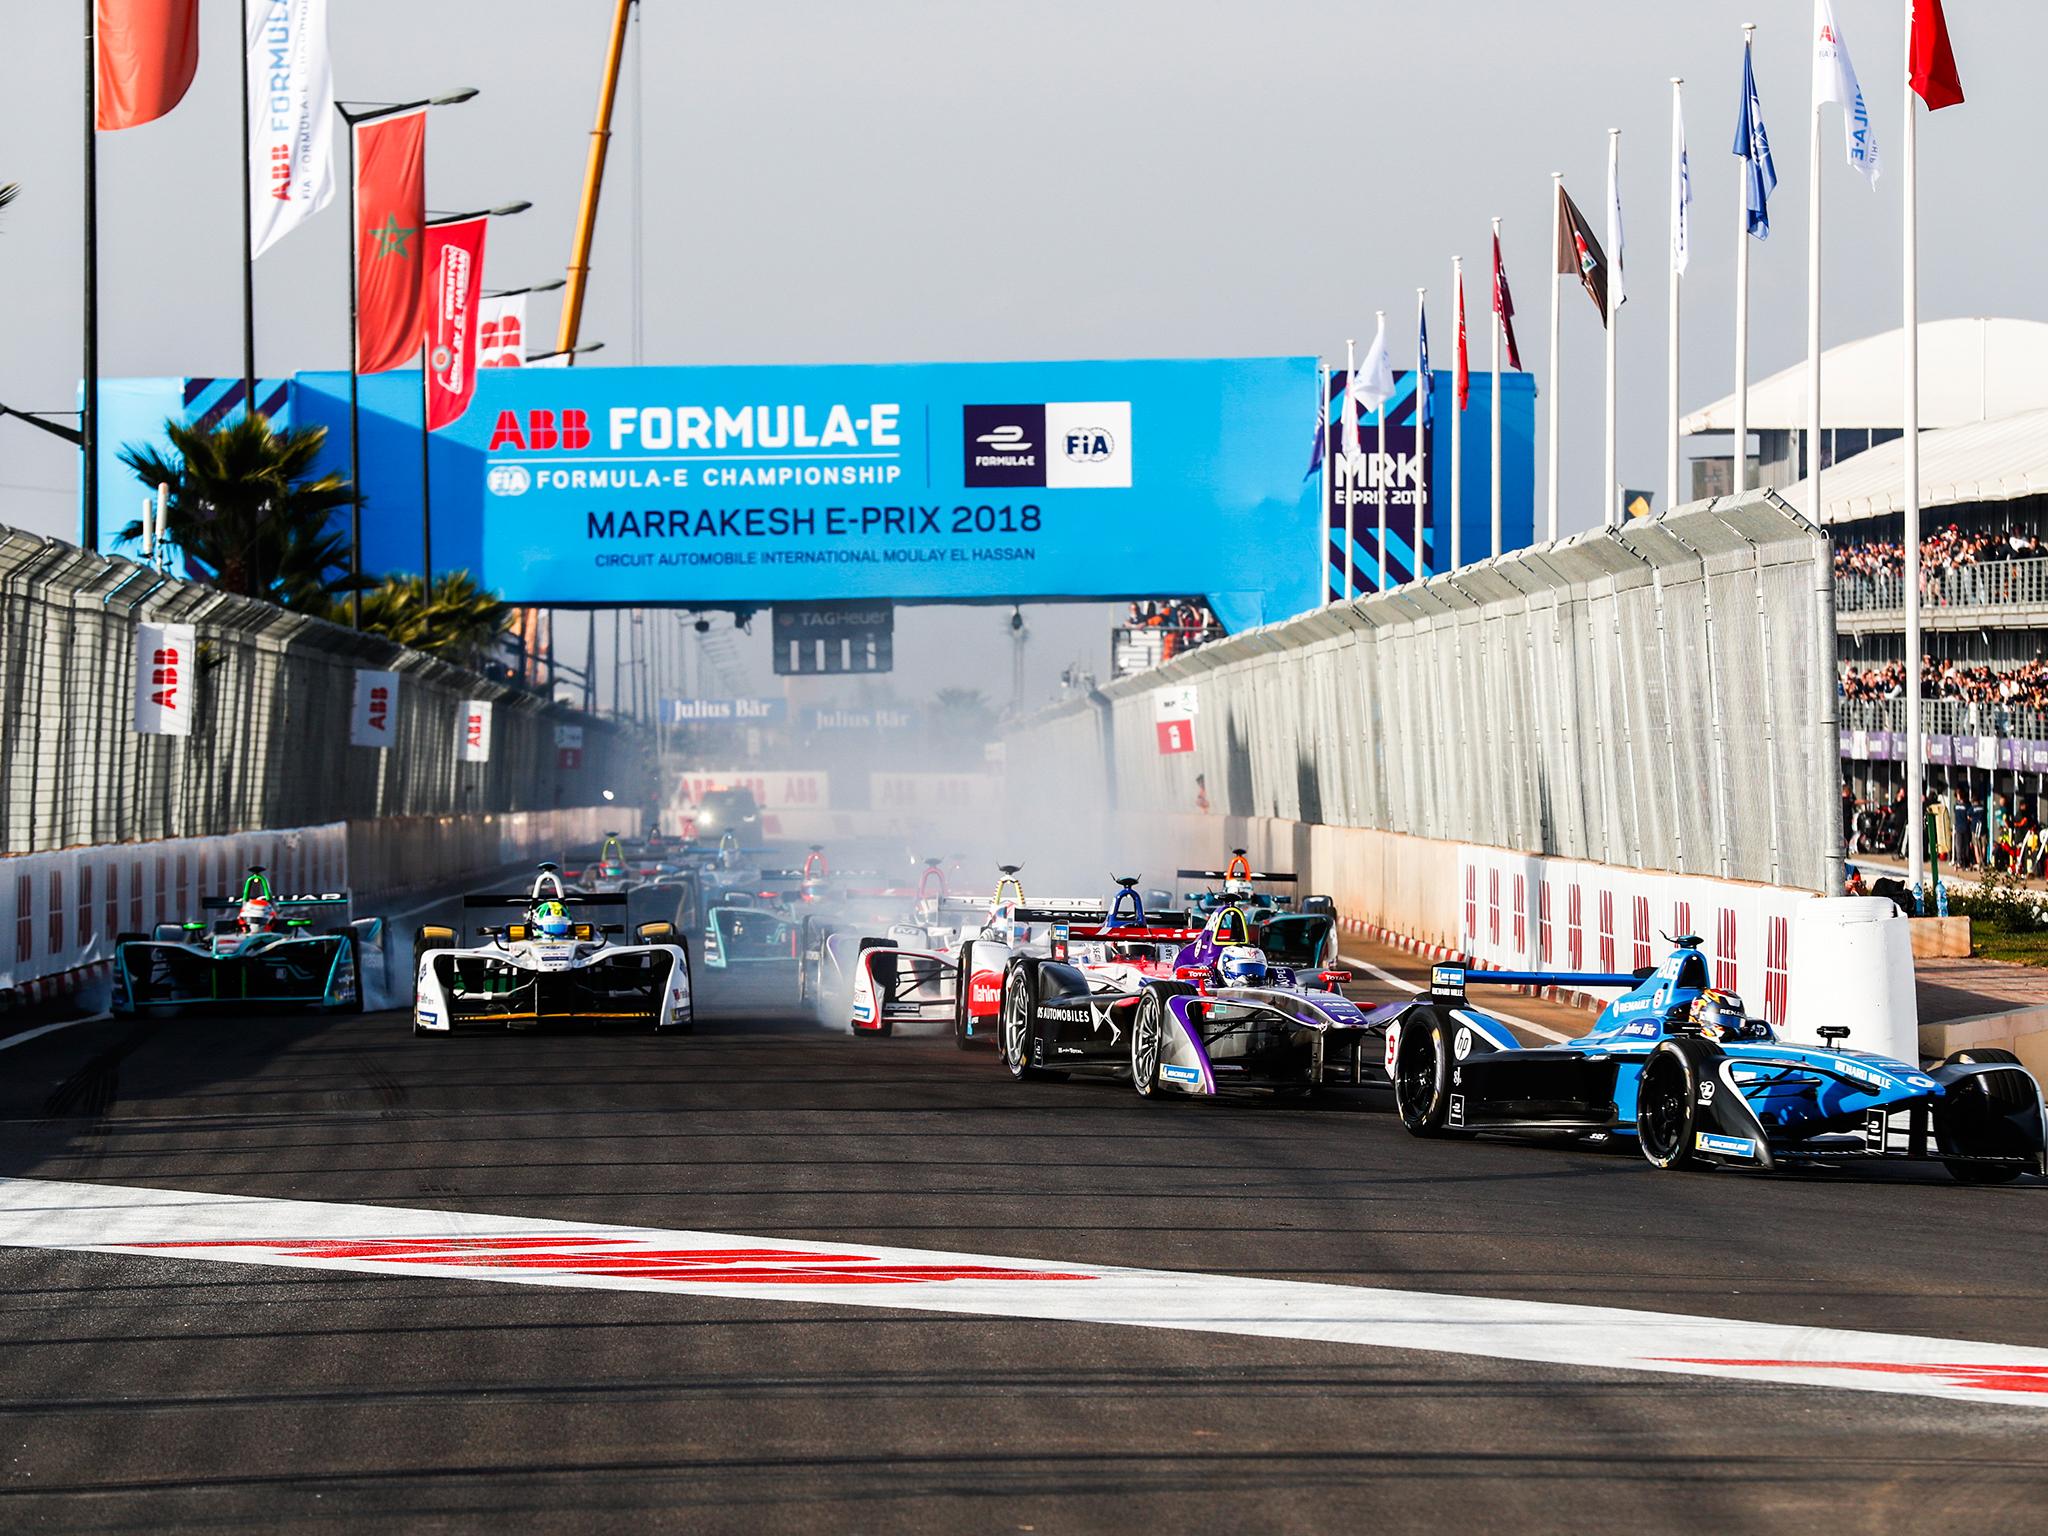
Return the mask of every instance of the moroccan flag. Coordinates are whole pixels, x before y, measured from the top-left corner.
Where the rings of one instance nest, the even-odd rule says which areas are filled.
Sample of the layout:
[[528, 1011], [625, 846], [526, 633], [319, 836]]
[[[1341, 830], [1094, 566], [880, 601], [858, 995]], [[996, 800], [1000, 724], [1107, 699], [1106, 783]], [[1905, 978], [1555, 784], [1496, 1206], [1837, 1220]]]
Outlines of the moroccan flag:
[[474, 396], [478, 341], [478, 311], [488, 215], [429, 227], [426, 237], [428, 292], [426, 331], [428, 365], [426, 389], [428, 430], [438, 430], [461, 418]]
[[1942, 6], [1941, 0], [1914, 0], [1909, 51], [1910, 84], [1931, 111], [1962, 103], [1964, 98]]
[[1456, 336], [1454, 382], [1456, 406], [1459, 411], [1467, 410], [1470, 388], [1469, 353], [1464, 292], [1460, 275], [1456, 290]]
[[111, 131], [142, 125], [165, 115], [179, 104], [195, 76], [199, 57], [198, 0], [95, 0], [95, 113], [97, 129]]
[[354, 127], [358, 317], [357, 371], [366, 374], [391, 370], [411, 362], [421, 346], [426, 297], [426, 254], [424, 188], [425, 108], [361, 123]]
[[1607, 294], [1608, 274], [1607, 259], [1587, 220], [1560, 184], [1557, 195], [1560, 200], [1559, 242], [1556, 254], [1556, 274], [1577, 276], [1599, 311], [1604, 325], [1607, 319]]
[[1523, 369], [1512, 324], [1515, 311], [1502, 257], [1498, 233], [1493, 238], [1493, 307], [1504, 336], [1509, 367], [1518, 371]]

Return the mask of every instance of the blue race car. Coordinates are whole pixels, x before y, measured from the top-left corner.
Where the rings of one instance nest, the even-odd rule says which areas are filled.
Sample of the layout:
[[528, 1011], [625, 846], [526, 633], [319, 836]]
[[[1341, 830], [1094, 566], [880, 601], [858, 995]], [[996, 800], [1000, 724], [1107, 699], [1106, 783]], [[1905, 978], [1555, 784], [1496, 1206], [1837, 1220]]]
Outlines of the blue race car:
[[[1386, 1061], [1405, 1128], [1419, 1137], [1480, 1133], [1634, 1136], [1646, 1159], [1661, 1169], [1727, 1165], [1767, 1171], [1791, 1164], [1839, 1164], [1872, 1160], [1941, 1162], [1962, 1183], [2002, 1182], [2026, 1173], [2048, 1175], [2040, 1086], [2010, 1052], [1966, 1049], [1930, 1069], [1838, 1045], [1849, 1029], [1824, 1025], [1820, 1047], [1780, 1041], [1767, 1021], [1747, 1017], [1735, 994], [1715, 989], [1697, 937], [1685, 936], [1662, 965], [1635, 975], [1473, 972], [1458, 964], [1433, 967], [1429, 992], [1402, 1006], [1387, 1028]], [[1624, 989], [1586, 1035], [1558, 1046], [1522, 1047], [1505, 1025], [1468, 1005], [1467, 987], [1481, 984]]]

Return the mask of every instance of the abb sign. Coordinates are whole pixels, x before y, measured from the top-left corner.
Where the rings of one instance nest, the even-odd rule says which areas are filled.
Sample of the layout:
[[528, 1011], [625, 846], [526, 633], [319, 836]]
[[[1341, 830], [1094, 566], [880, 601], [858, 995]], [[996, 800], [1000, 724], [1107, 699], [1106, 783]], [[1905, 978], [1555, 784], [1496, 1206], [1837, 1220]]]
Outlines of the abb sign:
[[358, 668], [355, 674], [354, 699], [350, 739], [352, 746], [382, 748], [395, 745], [399, 678], [396, 672]]
[[138, 733], [190, 737], [193, 704], [192, 689], [196, 656], [196, 632], [191, 624], [155, 624], [144, 622], [137, 625], [135, 673], [134, 728]]
[[1155, 694], [1155, 719], [1159, 754], [1164, 755], [1191, 753], [1195, 750], [1194, 720], [1198, 710], [1197, 691], [1191, 687], [1162, 689]]
[[523, 451], [578, 450], [588, 448], [591, 442], [587, 411], [568, 407], [560, 411], [536, 409], [525, 412], [523, 423], [520, 413], [508, 409], [500, 412], [487, 449], [491, 454], [510, 448]]
[[464, 762], [480, 763], [489, 762], [492, 706], [491, 701], [471, 700], [464, 705], [461, 719], [460, 760]]

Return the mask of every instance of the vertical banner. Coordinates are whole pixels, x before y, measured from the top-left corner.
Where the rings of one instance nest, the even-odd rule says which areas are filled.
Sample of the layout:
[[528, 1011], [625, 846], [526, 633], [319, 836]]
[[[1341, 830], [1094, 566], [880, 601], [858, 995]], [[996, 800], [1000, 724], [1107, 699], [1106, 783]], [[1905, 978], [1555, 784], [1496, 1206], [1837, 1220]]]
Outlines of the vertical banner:
[[354, 126], [358, 319], [357, 373], [383, 372], [411, 363], [420, 348], [424, 321], [425, 289], [425, 246], [424, 149], [426, 109], [420, 108]]
[[95, 0], [95, 126], [104, 132], [143, 125], [167, 114], [181, 102], [195, 75], [199, 59], [198, 0]]
[[1197, 690], [1192, 687], [1161, 689], [1154, 694], [1157, 741], [1160, 756], [1194, 752], [1194, 721], [1199, 708]]
[[521, 294], [481, 299], [478, 304], [478, 368], [525, 367], [525, 340], [527, 295]]
[[395, 745], [399, 674], [394, 671], [357, 669], [354, 675], [354, 695], [350, 737], [351, 746], [383, 748]]
[[144, 622], [137, 625], [134, 708], [134, 728], [137, 733], [190, 737], [193, 708], [193, 686], [196, 681], [196, 633], [192, 624], [155, 624]]
[[[1432, 501], [1425, 484], [1425, 473], [1435, 473], [1437, 465], [1425, 461], [1422, 438], [1433, 424], [1418, 421], [1417, 373], [1397, 372], [1395, 396], [1386, 403], [1385, 454], [1378, 452], [1378, 431], [1371, 418], [1361, 419], [1361, 452], [1351, 460], [1333, 443], [1328, 477], [1328, 601], [1339, 601], [1343, 595], [1346, 505], [1356, 507], [1351, 527], [1355, 542], [1354, 571], [1378, 573], [1379, 561], [1378, 521], [1380, 486], [1385, 486], [1388, 542], [1388, 581], [1395, 586], [1429, 573], [1429, 547], [1440, 542], [1436, 537]], [[1420, 503], [1425, 549], [1419, 563], [1411, 542]], [[1342, 370], [1331, 371], [1330, 398], [1335, 402], [1346, 381]], [[1371, 583], [1361, 577], [1355, 583], [1360, 594], [1370, 590]]]
[[483, 763], [490, 759], [492, 703], [486, 700], [470, 700], [465, 703], [461, 720], [460, 760], [464, 762]]
[[328, 43], [327, 0], [263, 0], [248, 8], [249, 160], [252, 259], [332, 202], [335, 192], [333, 139], [336, 117]]
[[558, 770], [577, 770], [581, 768], [584, 745], [584, 728], [578, 724], [557, 724], [554, 729], [555, 743], [558, 755]]
[[474, 395], [478, 345], [477, 308], [482, 276], [488, 215], [432, 226], [427, 232], [427, 427], [432, 432], [460, 420]]

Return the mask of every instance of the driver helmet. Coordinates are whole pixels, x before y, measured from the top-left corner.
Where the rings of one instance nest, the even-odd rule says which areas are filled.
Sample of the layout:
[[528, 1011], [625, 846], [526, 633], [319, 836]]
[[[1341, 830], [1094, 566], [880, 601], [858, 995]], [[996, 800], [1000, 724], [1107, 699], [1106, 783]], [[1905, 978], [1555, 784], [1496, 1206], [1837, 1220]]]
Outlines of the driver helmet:
[[1267, 960], [1262, 950], [1251, 945], [1231, 945], [1222, 949], [1217, 960], [1217, 970], [1220, 982], [1225, 986], [1251, 986], [1265, 983], [1268, 972]]
[[547, 900], [537, 904], [532, 911], [532, 926], [540, 936], [550, 939], [567, 939], [571, 933], [571, 924], [565, 905], [560, 900]]
[[241, 931], [246, 934], [270, 931], [274, 922], [275, 914], [272, 902], [265, 897], [252, 897], [241, 904], [237, 914], [238, 923]]
[[1730, 990], [1710, 989], [1702, 992], [1694, 999], [1688, 1011], [1688, 1025], [1691, 1031], [1711, 1040], [1740, 1039], [1749, 1037], [1752, 1032], [1741, 998]]

